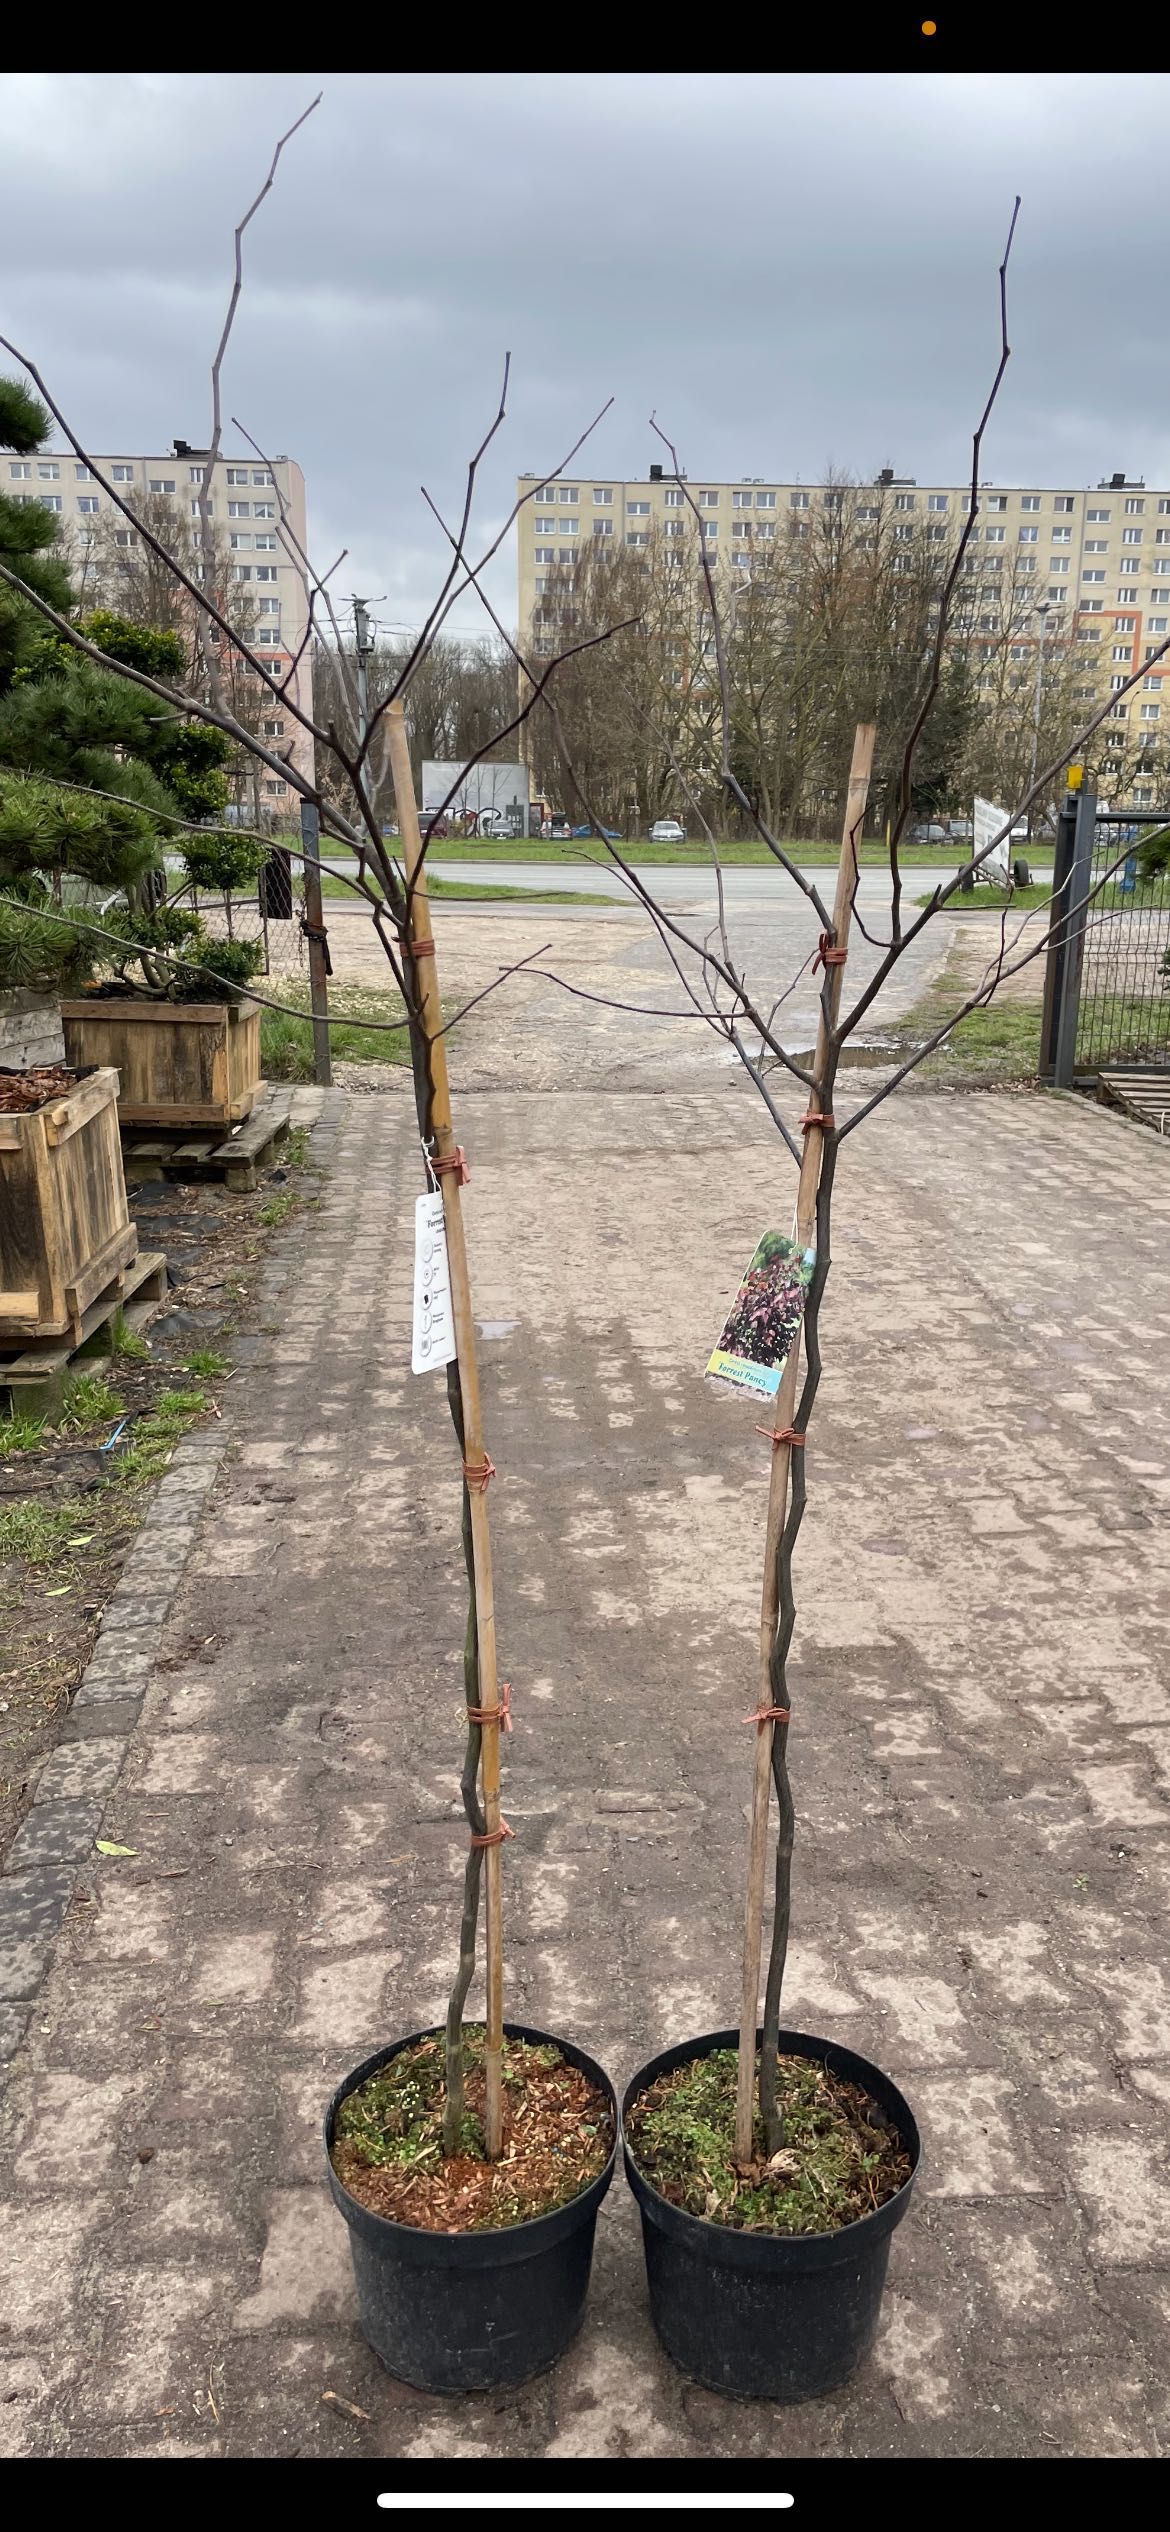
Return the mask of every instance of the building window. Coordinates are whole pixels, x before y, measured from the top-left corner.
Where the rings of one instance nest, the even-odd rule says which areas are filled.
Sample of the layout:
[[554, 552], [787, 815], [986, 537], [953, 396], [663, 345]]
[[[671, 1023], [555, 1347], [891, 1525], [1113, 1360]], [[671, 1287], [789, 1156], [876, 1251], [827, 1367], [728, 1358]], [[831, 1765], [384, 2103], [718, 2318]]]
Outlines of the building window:
[[989, 511], [997, 513], [1007, 512], [1008, 504], [1006, 495], [995, 493], [989, 493], [986, 498], [985, 506]]
[[1053, 543], [1071, 544], [1072, 530], [1067, 526], [1055, 526], [1051, 531], [1051, 539]]
[[634, 547], [645, 547], [648, 543], [648, 534], [644, 531], [635, 531], [627, 533], [626, 540], [627, 546]]
[[755, 505], [758, 510], [776, 510], [776, 495], [774, 491], [761, 491], [756, 492]]
[[1086, 512], [1086, 518], [1089, 523], [1108, 523], [1112, 517], [1110, 508], [1090, 507]]
[[1061, 573], [1068, 574], [1070, 570], [1070, 558], [1066, 556], [1056, 556], [1050, 558], [1049, 570], [1053, 573]]
[[39, 479], [45, 481], [54, 481], [59, 480], [60, 472], [59, 464], [55, 461], [39, 461], [37, 467], [37, 474]]
[[78, 511], [83, 514], [94, 514], [98, 512], [100, 505], [98, 497], [82, 495], [77, 498]]
[[259, 602], [261, 613], [278, 614], [280, 609], [280, 599], [276, 597], [265, 596]]
[[909, 492], [897, 492], [895, 496], [894, 506], [896, 511], [903, 512], [913, 511], [916, 507], [916, 495]]
[[272, 565], [257, 565], [255, 569], [255, 577], [258, 582], [272, 582], [276, 580], [278, 575], [277, 567]]
[[1067, 602], [1068, 592], [1058, 585], [1048, 587], [1048, 597], [1050, 601], [1060, 604]]
[[575, 549], [571, 546], [557, 549], [558, 560], [561, 565], [572, 565], [576, 559]]
[[284, 796], [287, 788], [285, 782], [275, 779], [267, 779], [264, 786], [265, 793], [270, 796]]
[[536, 548], [534, 560], [537, 566], [547, 567], [554, 563], [555, 558], [553, 549], [549, 547]]
[[226, 482], [230, 485], [247, 486], [249, 482], [249, 471], [246, 467], [242, 468], [230, 466], [226, 467]]
[[1018, 557], [1018, 571], [1023, 574], [1034, 573], [1037, 568], [1037, 559], [1032, 554]]
[[536, 535], [548, 535], [557, 533], [557, 522], [555, 517], [542, 516], [535, 519], [534, 526]]
[[1038, 540], [1039, 530], [1035, 525], [1021, 526], [1018, 530], [1018, 543], [1033, 543]]
[[[1095, 598], [1090, 600], [1081, 601], [1082, 610], [1091, 613], [1100, 613], [1103, 609], [1103, 601]], [[1099, 638], [1099, 632], [1095, 632], [1092, 638]]]
[[1041, 508], [1041, 500], [1039, 495], [1033, 495], [1023, 494], [1020, 503], [1021, 511], [1027, 513], [1038, 513]]
[[256, 487], [274, 487], [275, 480], [270, 470], [253, 470], [251, 477], [252, 485]]
[[1133, 618], [1117, 617], [1114, 623], [1114, 635], [1132, 635], [1135, 629], [1135, 623]]
[[274, 533], [266, 533], [256, 534], [254, 542], [256, 551], [277, 551], [277, 539]]
[[1122, 533], [1122, 542], [1127, 545], [1141, 545], [1143, 538], [1143, 530], [1139, 527], [1125, 527]]
[[152, 493], [169, 495], [174, 493], [176, 489], [175, 478], [158, 478], [149, 480], [149, 488]]
[[229, 549], [236, 551], [252, 551], [252, 538], [249, 532], [233, 531], [229, 535]]
[[253, 504], [252, 511], [253, 517], [257, 519], [271, 519], [276, 517], [276, 505], [269, 501], [258, 501]]
[[532, 497], [537, 504], [551, 503], [555, 502], [557, 495], [557, 488], [555, 484], [541, 487], [536, 489]]
[[790, 495], [789, 507], [795, 511], [807, 511], [810, 505], [808, 491], [793, 491]]
[[1137, 605], [1139, 597], [1139, 592], [1136, 586], [1127, 586], [1118, 589], [1118, 604], [1123, 606], [1128, 605]]
[[755, 525], [755, 534], [758, 539], [774, 539], [776, 532], [775, 522], [769, 521], [757, 521]]
[[93, 481], [91, 469], [87, 465], [79, 463], [75, 465], [75, 481], [83, 483]]
[[680, 487], [675, 486], [666, 488], [663, 497], [665, 506], [672, 508], [680, 508], [684, 506], [684, 495]]
[[1147, 722], [1159, 721], [1160, 717], [1160, 703], [1141, 703], [1140, 708], [1140, 719]]
[[1170, 556], [1156, 556], [1152, 559], [1151, 566], [1152, 575], [1164, 576], [1170, 573]]
[[53, 512], [60, 513], [62, 509], [62, 499], [60, 495], [44, 494], [39, 497], [41, 505]]
[[1113, 645], [1112, 656], [1115, 662], [1123, 662], [1129, 665], [1132, 659], [1132, 650], [1128, 645]]
[[927, 506], [930, 511], [943, 512], [949, 508], [949, 495], [944, 493], [933, 493], [928, 496]]
[[111, 479], [116, 482], [125, 483], [134, 482], [134, 469], [132, 465], [127, 463], [116, 463], [111, 466]]
[[671, 519], [665, 523], [664, 532], [667, 537], [673, 539], [681, 538], [684, 534], [684, 521]]
[[719, 526], [716, 520], [705, 520], [700, 523], [702, 536], [708, 542], [717, 538], [719, 533]]
[[1108, 540], [1103, 538], [1086, 539], [1084, 549], [1085, 553], [1105, 553], [1108, 549]]
[[1053, 507], [1055, 512], [1068, 514], [1074, 512], [1075, 502], [1073, 496], [1062, 495], [1054, 497]]
[[912, 541], [916, 531], [913, 524], [901, 524], [896, 527], [894, 533], [897, 540], [904, 542]]
[[1127, 497], [1124, 504], [1125, 514], [1134, 515], [1143, 514], [1145, 505], [1144, 498], [1138, 497]]
[[751, 490], [737, 488], [732, 491], [732, 500], [733, 508], [750, 510], [753, 505], [753, 494]]
[[1006, 536], [1006, 529], [1002, 526], [988, 527], [985, 531], [985, 540], [989, 543], [1004, 543]]
[[247, 565], [236, 564], [231, 567], [231, 576], [234, 581], [239, 582], [251, 581], [252, 575], [252, 568]]
[[613, 521], [608, 519], [598, 519], [593, 521], [592, 530], [594, 537], [600, 537], [613, 536]]
[[1161, 674], [1147, 676], [1142, 680], [1144, 690], [1152, 690], [1160, 692], [1163, 681]]
[[[718, 506], [719, 496], [718, 489], [703, 489], [698, 492], [698, 503], [701, 508], [713, 508]], [[807, 499], [804, 505], [807, 506]]]
[[626, 512], [628, 516], [649, 516], [650, 505], [648, 500], [635, 499], [626, 501]]
[[1089, 569], [1082, 572], [1082, 581], [1087, 584], [1095, 584], [1104, 583], [1105, 573], [1103, 569]]
[[282, 718], [269, 718], [263, 724], [264, 734], [269, 737], [279, 737], [285, 734], [285, 725]]
[[[611, 487], [603, 486], [594, 486], [593, 491], [593, 503], [598, 506], [611, 506], [613, 502], [613, 491]], [[667, 495], [668, 500], [673, 496]]]
[[32, 473], [31, 463], [24, 461], [11, 462], [9, 467], [10, 477], [17, 480], [31, 479]]
[[1150, 615], [1147, 619], [1147, 630], [1154, 634], [1165, 634], [1170, 628], [1170, 618]]
[[202, 482], [204, 470], [202, 466], [191, 464], [188, 469], [189, 483], [198, 484]]
[[559, 488], [559, 501], [561, 505], [573, 507], [579, 503], [579, 487], [561, 484]]
[[247, 501], [229, 500], [227, 507], [229, 518], [247, 518], [250, 514], [250, 506]]
[[1116, 692], [1124, 689], [1126, 682], [1124, 675], [1115, 674], [1110, 676], [1110, 690]]

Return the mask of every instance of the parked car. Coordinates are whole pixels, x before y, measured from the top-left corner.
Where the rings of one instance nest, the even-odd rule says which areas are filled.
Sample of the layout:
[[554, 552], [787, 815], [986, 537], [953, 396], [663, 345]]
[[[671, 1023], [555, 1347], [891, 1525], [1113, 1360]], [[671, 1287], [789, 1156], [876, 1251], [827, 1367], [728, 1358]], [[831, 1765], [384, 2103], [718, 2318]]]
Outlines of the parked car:
[[951, 840], [947, 826], [936, 823], [924, 822], [911, 827], [909, 839], [913, 844], [944, 844]]
[[[587, 839], [595, 836], [596, 831], [592, 826], [582, 825], [573, 829], [573, 836], [575, 840]], [[616, 841], [620, 839], [617, 831], [603, 828], [599, 831], [606, 841]]]
[[680, 843], [686, 840], [686, 830], [676, 819], [665, 818], [653, 822], [649, 832], [649, 841], [657, 843]]

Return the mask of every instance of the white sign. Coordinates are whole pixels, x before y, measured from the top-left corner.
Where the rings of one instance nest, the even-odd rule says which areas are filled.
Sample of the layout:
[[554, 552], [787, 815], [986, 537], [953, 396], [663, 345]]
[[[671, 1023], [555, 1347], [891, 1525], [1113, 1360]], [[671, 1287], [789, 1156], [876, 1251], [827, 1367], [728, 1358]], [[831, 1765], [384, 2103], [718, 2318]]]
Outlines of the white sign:
[[529, 768], [523, 764], [482, 762], [467, 770], [457, 761], [428, 760], [423, 763], [421, 811], [425, 822], [427, 814], [438, 810], [446, 801], [445, 818], [456, 830], [462, 826], [505, 832], [512, 826], [520, 836], [525, 832], [529, 802]]
[[987, 845], [1004, 829], [1002, 843], [979, 864], [980, 876], [1005, 884], [1011, 880], [1011, 817], [1009, 811], [976, 796], [974, 803], [973, 832], [973, 854], [977, 861]]
[[442, 1193], [420, 1196], [416, 1202], [412, 1373], [422, 1373], [447, 1366], [457, 1355], [450, 1291]]

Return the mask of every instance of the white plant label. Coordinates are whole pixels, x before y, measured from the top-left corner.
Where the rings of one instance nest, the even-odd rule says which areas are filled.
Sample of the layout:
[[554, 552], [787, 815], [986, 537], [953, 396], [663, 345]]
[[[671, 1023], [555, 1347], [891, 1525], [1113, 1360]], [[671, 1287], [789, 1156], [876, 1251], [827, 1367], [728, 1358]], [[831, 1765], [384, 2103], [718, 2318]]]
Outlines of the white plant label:
[[444, 1367], [457, 1357], [450, 1291], [443, 1200], [441, 1192], [420, 1196], [416, 1201], [412, 1371], [417, 1374]]

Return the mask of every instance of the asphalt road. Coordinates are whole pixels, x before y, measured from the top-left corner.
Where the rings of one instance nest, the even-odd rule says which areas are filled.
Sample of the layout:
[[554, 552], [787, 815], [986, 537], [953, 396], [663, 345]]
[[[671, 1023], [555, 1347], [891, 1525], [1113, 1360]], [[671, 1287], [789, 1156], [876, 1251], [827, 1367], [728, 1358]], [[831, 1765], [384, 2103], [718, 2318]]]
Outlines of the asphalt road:
[[[580, 865], [467, 862], [444, 861], [434, 874], [446, 881], [524, 889], [544, 899], [582, 892], [611, 898], [617, 907], [637, 902], [623, 875], [612, 867], [583, 861]], [[640, 873], [647, 887], [663, 906], [715, 912], [717, 901], [714, 874], [700, 866], [648, 866]], [[765, 908], [774, 913], [794, 897], [793, 884], [780, 866], [735, 866], [723, 872], [724, 897], [728, 909]], [[954, 877], [958, 865], [909, 867], [904, 872], [904, 906], [910, 906], [938, 882]], [[861, 911], [879, 913], [889, 902], [889, 875], [881, 868], [866, 867], [861, 872], [858, 902]], [[809, 867], [803, 875], [818, 886], [826, 905], [832, 898], [835, 874], [831, 865]], [[468, 901], [468, 910], [489, 915], [509, 912], [509, 900]], [[564, 906], [560, 914], [600, 918], [601, 909]], [[334, 861], [324, 866], [344, 873], [353, 866]], [[344, 901], [337, 898], [330, 903], [330, 916]]]

